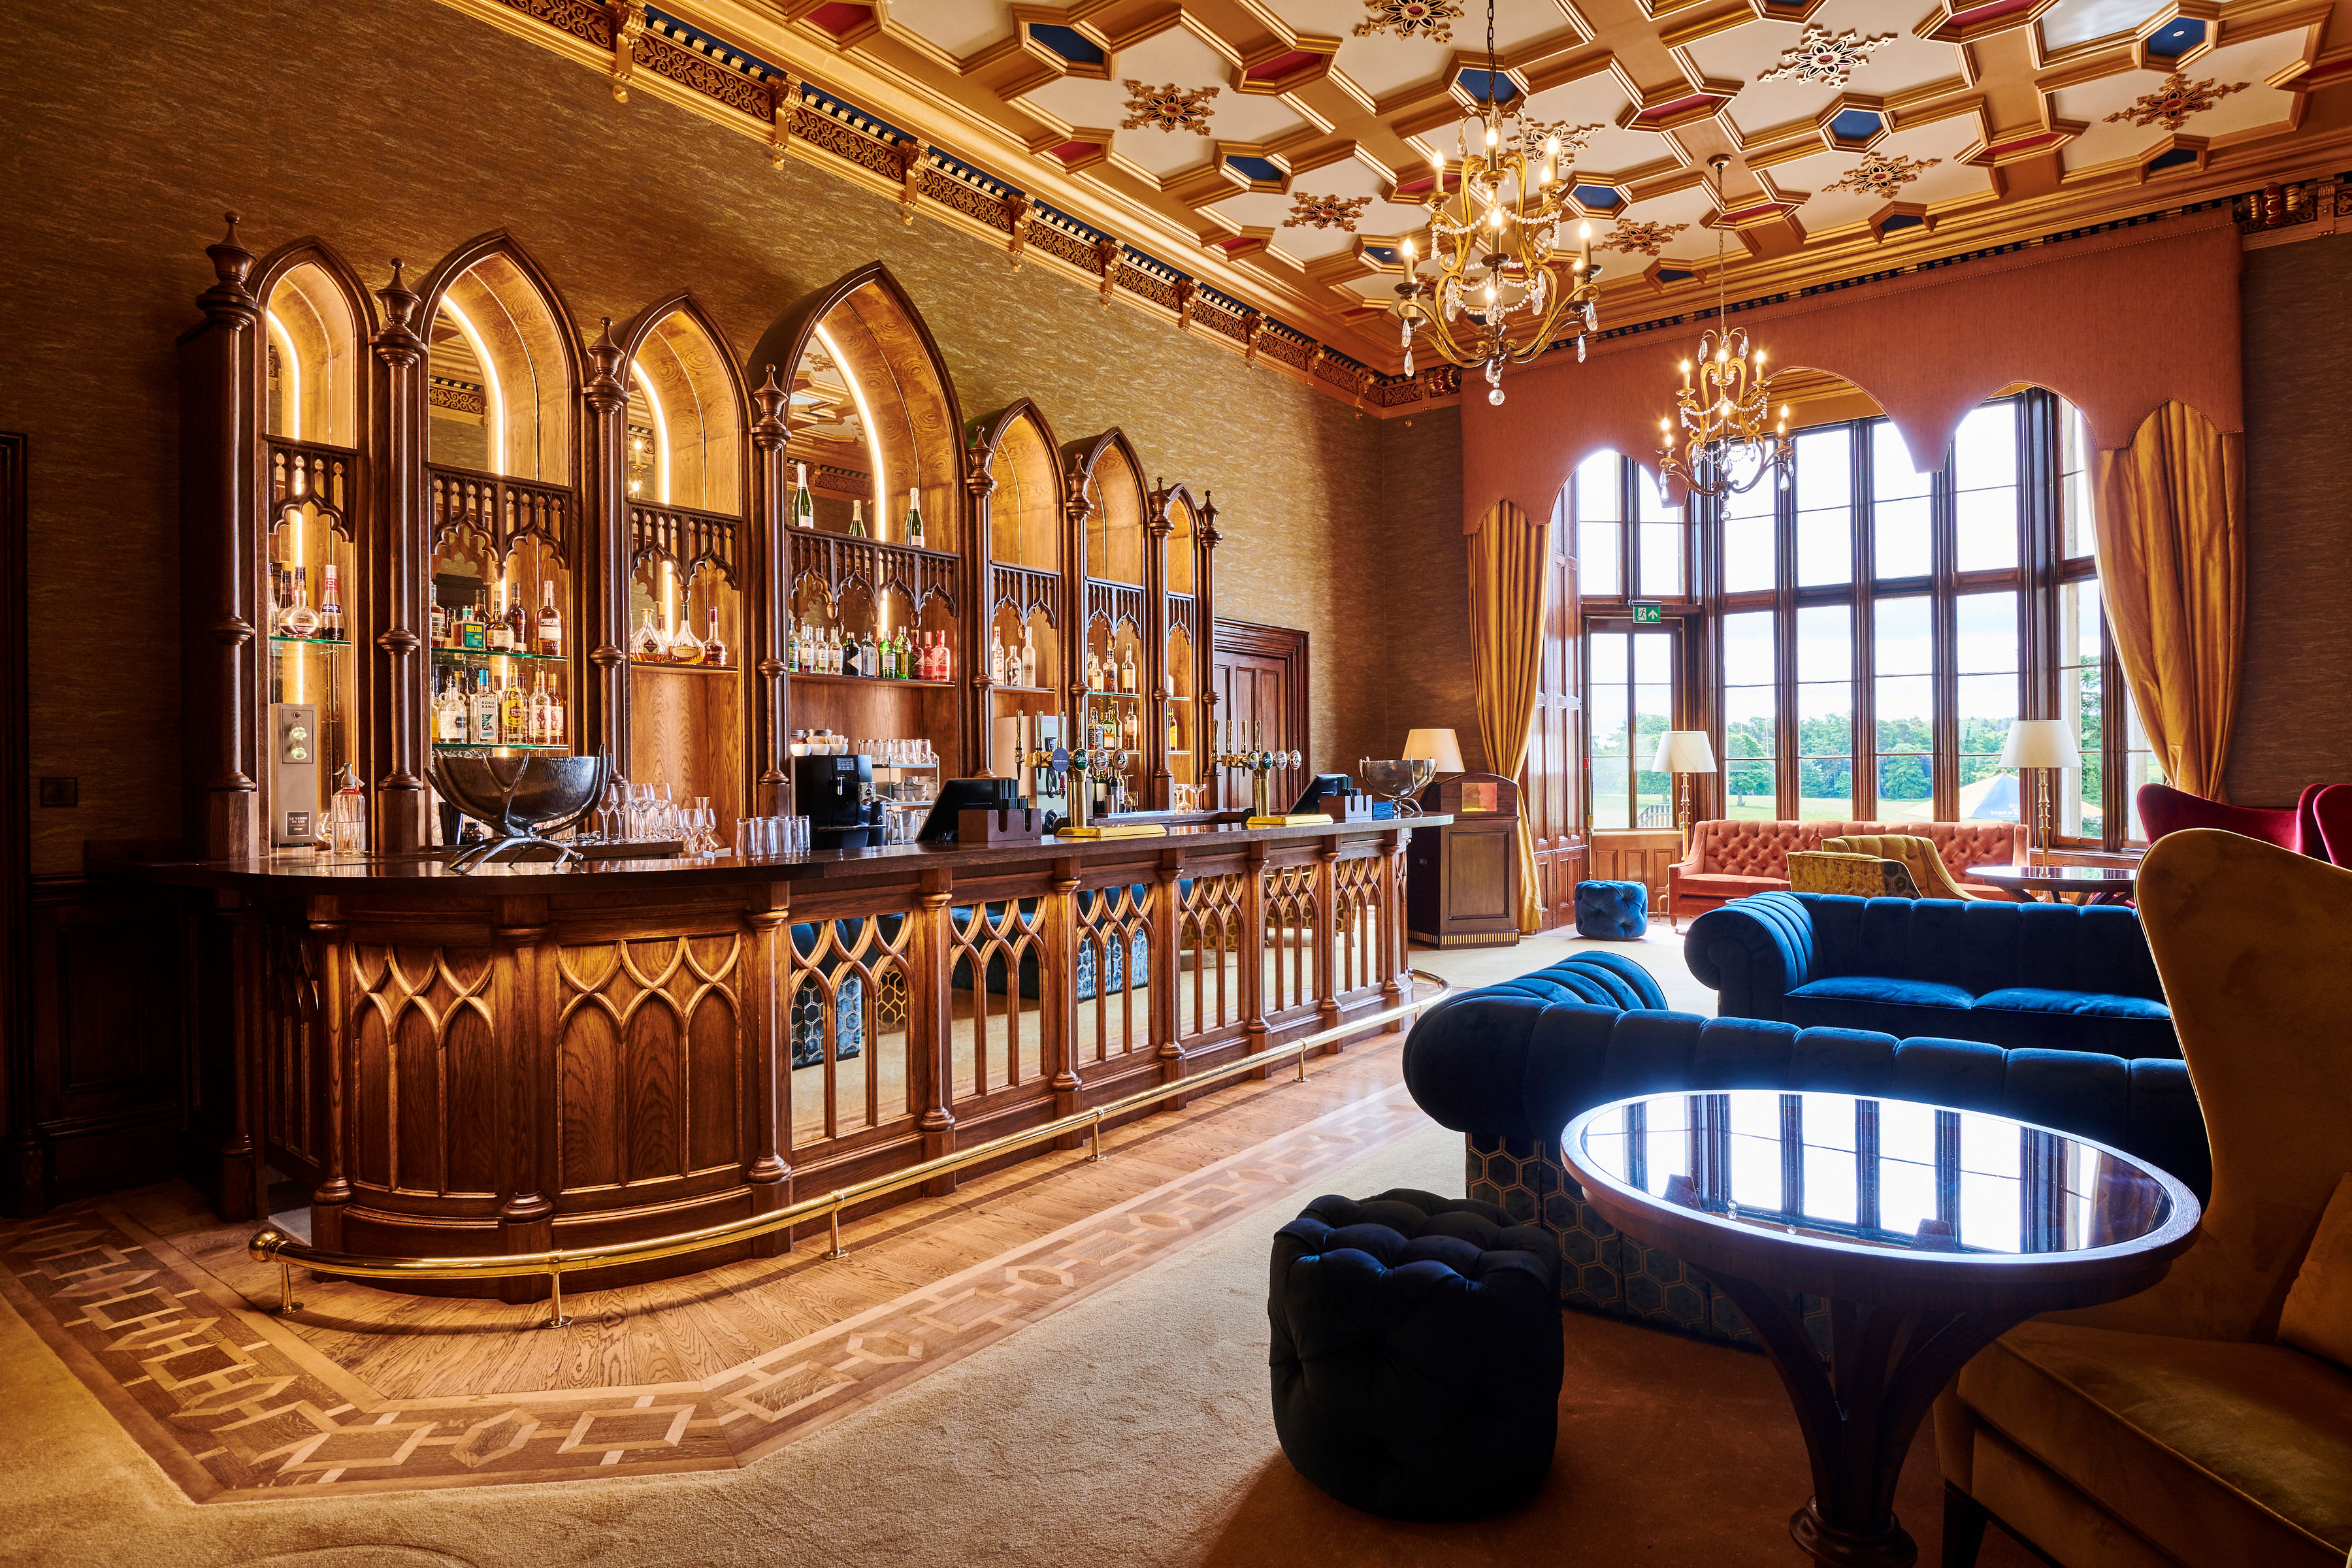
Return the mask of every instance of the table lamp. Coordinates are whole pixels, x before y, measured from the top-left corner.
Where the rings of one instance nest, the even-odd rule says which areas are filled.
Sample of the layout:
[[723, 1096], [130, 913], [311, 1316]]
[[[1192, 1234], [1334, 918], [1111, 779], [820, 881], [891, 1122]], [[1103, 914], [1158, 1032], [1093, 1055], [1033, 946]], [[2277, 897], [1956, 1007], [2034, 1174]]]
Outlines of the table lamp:
[[[2071, 722], [2061, 720], [2020, 720], [2013, 722], [1998, 760], [1998, 766], [2017, 769], [2021, 773], [2081, 767], [2082, 758]], [[2031, 847], [2046, 852], [2050, 846], [2051, 801], [2055, 792], [2055, 781], [2044, 779], [2037, 795], [2035, 820], [2037, 842]]]
[[1432, 759], [1440, 776], [1457, 774], [1466, 771], [1459, 747], [1455, 730], [1447, 729], [1414, 729], [1410, 731], [1401, 754], [1404, 760]]
[[1675, 784], [1676, 823], [1680, 831], [1684, 854], [1689, 853], [1691, 832], [1690, 775], [1717, 773], [1717, 768], [1709, 736], [1706, 731], [1670, 731], [1661, 734], [1650, 771], [1673, 773]]

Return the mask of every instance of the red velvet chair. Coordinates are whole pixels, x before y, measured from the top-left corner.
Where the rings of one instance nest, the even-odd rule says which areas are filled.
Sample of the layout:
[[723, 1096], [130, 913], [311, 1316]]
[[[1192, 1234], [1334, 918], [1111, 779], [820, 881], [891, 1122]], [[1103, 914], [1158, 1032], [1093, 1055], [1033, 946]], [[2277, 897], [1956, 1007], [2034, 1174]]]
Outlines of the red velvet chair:
[[2137, 797], [2138, 813], [2150, 844], [2168, 833], [2190, 827], [2218, 828], [2263, 841], [2317, 858], [2328, 859], [2314, 803], [2326, 786], [2315, 784], [2305, 787], [2294, 808], [2269, 809], [2235, 806], [2206, 799], [2161, 784], [2141, 785]]
[[2310, 801], [2326, 858], [2338, 867], [2352, 867], [2352, 784], [2335, 784], [2320, 789]]

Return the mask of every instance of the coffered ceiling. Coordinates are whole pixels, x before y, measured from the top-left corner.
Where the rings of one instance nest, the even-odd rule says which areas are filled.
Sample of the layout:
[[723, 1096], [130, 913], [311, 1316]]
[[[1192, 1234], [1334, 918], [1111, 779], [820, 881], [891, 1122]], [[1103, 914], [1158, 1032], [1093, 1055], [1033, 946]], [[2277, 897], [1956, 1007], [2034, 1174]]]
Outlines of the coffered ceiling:
[[[1603, 317], [1655, 316], [1711, 288], [1719, 244], [1748, 291], [1801, 286], [2324, 172], [2351, 153], [2352, 71], [2352, 28], [2326, 0], [1497, 0], [1493, 22], [1499, 90], [1572, 147], [1574, 197], [1604, 254]], [[1392, 370], [1395, 337], [1382, 314], [1397, 279], [1394, 246], [1418, 225], [1431, 151], [1455, 154], [1455, 124], [1486, 85], [1486, 11], [1480, 0], [678, 0], [679, 16], [855, 94], [993, 175], [1376, 365]], [[1706, 182], [1708, 158], [1730, 157], [1721, 205]]]

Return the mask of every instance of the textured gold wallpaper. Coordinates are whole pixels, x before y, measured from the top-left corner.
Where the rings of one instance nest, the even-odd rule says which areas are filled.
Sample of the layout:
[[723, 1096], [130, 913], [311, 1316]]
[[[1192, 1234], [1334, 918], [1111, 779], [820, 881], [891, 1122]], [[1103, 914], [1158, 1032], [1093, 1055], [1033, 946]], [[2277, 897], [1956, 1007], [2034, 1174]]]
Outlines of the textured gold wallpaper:
[[1218, 608], [1226, 617], [1303, 628], [1310, 634], [1315, 765], [1346, 767], [1467, 693], [1455, 421], [1450, 409], [1386, 423], [1125, 307], [1034, 265], [1015, 273], [1000, 253], [929, 218], [904, 226], [893, 204], [798, 159], [773, 169], [762, 147], [644, 93], [615, 105], [604, 78], [430, 0], [186, 7], [90, 0], [21, 34], [6, 162], [15, 308], [0, 344], [0, 426], [31, 436], [35, 773], [79, 775], [79, 808], [36, 812], [37, 864], [47, 873], [74, 869], [83, 838], [166, 836], [177, 830], [175, 337], [194, 324], [223, 208], [238, 208], [257, 254], [310, 233], [329, 240], [374, 289], [399, 255], [417, 276], [465, 238], [503, 226], [540, 258], [586, 331], [681, 287], [695, 290], [743, 353], [795, 299], [877, 257], [899, 275], [941, 344], [966, 417], [1031, 395], [1065, 440], [1121, 425], [1153, 475], [1215, 490], [1222, 531]]

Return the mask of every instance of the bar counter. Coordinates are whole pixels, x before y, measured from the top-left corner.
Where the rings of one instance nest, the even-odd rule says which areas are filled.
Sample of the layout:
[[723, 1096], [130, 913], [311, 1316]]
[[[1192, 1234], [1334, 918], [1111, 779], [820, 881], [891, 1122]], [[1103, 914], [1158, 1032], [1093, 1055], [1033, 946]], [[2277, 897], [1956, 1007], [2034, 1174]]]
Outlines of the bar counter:
[[[219, 1193], [224, 1215], [259, 1212], [271, 1172], [308, 1189], [313, 1246], [398, 1258], [512, 1254], [643, 1240], [753, 1215], [1122, 1097], [1397, 1003], [1404, 996], [1403, 846], [1422, 818], [1256, 829], [1178, 825], [1164, 837], [816, 851], [769, 858], [496, 865], [460, 875], [435, 858], [289, 856], [238, 862], [94, 860], [93, 870], [196, 890], [214, 905], [230, 1022], [199, 1069], [223, 1087]], [[793, 1244], [786, 1232], [726, 1249], [603, 1274], [604, 1282], [680, 1272]], [[543, 1280], [414, 1289], [499, 1289], [518, 1300], [544, 1293]]]

